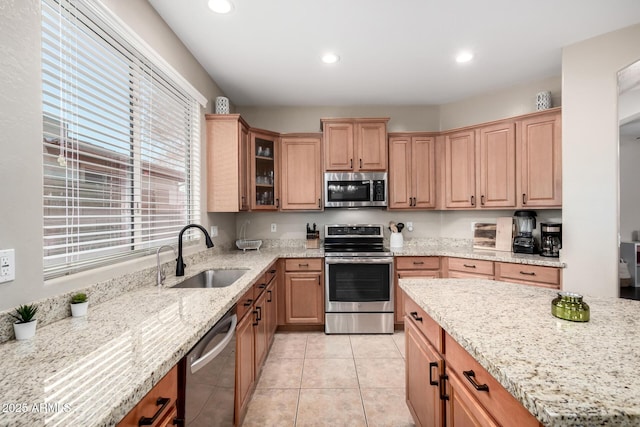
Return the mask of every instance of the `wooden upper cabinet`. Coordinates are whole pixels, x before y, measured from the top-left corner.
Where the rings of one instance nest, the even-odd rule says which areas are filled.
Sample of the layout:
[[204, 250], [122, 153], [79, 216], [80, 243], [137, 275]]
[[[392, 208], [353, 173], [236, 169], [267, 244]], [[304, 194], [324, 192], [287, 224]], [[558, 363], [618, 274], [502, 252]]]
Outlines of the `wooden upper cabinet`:
[[475, 130], [469, 130], [446, 135], [445, 140], [445, 208], [475, 208], [476, 204], [476, 163]]
[[335, 119], [321, 119], [322, 124], [325, 159], [325, 171], [387, 171], [387, 139], [386, 124], [389, 118], [363, 119], [349, 119], [345, 118]]
[[249, 128], [246, 122], [237, 114], [218, 115], [206, 114], [207, 161], [206, 165], [207, 173], [207, 211], [212, 212], [236, 212], [249, 209], [248, 164], [248, 157], [247, 152], [249, 141]]
[[250, 129], [249, 134], [249, 153], [250, 173], [249, 177], [250, 197], [250, 206], [251, 210], [278, 210], [280, 206], [278, 186], [279, 180], [278, 171], [279, 151], [279, 134], [268, 131], [254, 129]]
[[559, 111], [552, 112], [524, 119], [518, 122], [519, 177], [519, 206], [527, 208], [542, 207], [561, 207], [562, 202], [561, 151], [561, 115]]
[[479, 202], [478, 206], [482, 208], [516, 207], [516, 152], [515, 125], [512, 121], [479, 128], [479, 186], [478, 190]]
[[436, 204], [435, 193], [435, 137], [429, 136], [410, 135], [412, 136], [393, 136], [389, 138], [389, 199], [389, 209], [425, 209], [434, 208]]
[[321, 136], [317, 134], [283, 135], [281, 139], [280, 173], [281, 191], [281, 210], [322, 210], [322, 174], [321, 151]]

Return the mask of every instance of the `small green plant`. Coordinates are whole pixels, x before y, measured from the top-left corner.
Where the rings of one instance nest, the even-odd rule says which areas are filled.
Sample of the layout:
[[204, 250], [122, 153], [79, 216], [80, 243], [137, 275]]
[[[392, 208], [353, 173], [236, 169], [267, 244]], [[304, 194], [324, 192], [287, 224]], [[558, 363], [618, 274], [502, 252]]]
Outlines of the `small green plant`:
[[83, 303], [87, 301], [87, 295], [84, 293], [77, 293], [72, 296], [71, 303], [74, 304]]
[[17, 320], [16, 324], [17, 323], [27, 323], [33, 321], [34, 317], [38, 310], [38, 307], [34, 304], [29, 305], [21, 305], [15, 309], [16, 314], [9, 314]]

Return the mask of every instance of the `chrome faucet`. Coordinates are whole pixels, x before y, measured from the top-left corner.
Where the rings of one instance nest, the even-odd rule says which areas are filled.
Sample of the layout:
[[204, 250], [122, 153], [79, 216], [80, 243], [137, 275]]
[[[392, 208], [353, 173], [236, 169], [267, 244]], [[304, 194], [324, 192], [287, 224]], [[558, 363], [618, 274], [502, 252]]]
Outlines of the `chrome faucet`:
[[178, 256], [174, 247], [170, 245], [163, 245], [158, 248], [156, 253], [157, 259], [157, 278], [156, 283], [158, 287], [162, 286], [166, 277], [166, 275], [161, 267], [160, 260], [160, 253], [164, 248], [170, 249], [173, 251], [174, 255]]
[[201, 230], [205, 236], [205, 241], [207, 248], [212, 248], [214, 245], [208, 233], [205, 228], [200, 225], [196, 224], [189, 224], [182, 229], [179, 234], [178, 239], [178, 252], [176, 270], [176, 277], [184, 276], [184, 267], [186, 266], [183, 261], [182, 252], [182, 238], [183, 234], [187, 229], [192, 228], [197, 228]]

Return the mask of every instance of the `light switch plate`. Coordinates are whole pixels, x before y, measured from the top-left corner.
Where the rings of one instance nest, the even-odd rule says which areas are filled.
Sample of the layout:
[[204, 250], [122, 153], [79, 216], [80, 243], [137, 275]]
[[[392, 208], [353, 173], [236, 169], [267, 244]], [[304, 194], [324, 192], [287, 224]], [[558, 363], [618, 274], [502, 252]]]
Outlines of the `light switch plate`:
[[217, 237], [218, 235], [218, 226], [214, 225], [212, 227], [211, 225], [210, 236], [211, 237]]
[[277, 225], [274, 223], [272, 223], [271, 226], [271, 232], [276, 232], [277, 230]]
[[15, 249], [8, 249], [6, 250], [0, 250], [0, 283], [8, 282], [15, 280]]

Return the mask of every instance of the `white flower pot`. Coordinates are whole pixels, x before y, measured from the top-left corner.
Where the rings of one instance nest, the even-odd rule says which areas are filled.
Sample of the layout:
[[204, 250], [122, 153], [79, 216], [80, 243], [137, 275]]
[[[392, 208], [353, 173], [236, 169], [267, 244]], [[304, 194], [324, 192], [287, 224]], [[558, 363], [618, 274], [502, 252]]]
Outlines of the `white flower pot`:
[[23, 323], [14, 323], [14, 332], [17, 340], [26, 340], [30, 339], [35, 336], [37, 323], [37, 319], [29, 322]]
[[71, 304], [70, 303], [72, 315], [74, 317], [82, 317], [87, 315], [88, 307], [88, 301], [87, 302]]

